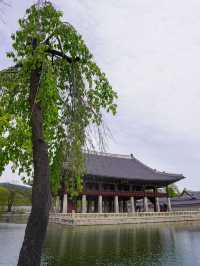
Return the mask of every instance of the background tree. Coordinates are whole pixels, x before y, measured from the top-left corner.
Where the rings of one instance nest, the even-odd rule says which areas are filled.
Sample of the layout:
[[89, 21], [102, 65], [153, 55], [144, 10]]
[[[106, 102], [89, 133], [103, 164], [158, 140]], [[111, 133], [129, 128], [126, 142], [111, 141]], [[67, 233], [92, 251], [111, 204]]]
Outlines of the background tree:
[[170, 197], [175, 197], [181, 194], [180, 193], [180, 192], [177, 185], [176, 184], [172, 184], [168, 186], [168, 193]]
[[31, 188], [27, 187], [23, 187], [18, 185], [7, 183], [0, 183], [0, 209], [2, 209], [5, 211], [11, 212], [14, 205], [15, 206], [30, 206], [31, 204]]
[[8, 206], [7, 211], [10, 212], [12, 211], [12, 208], [14, 204], [16, 196], [16, 191], [12, 190], [10, 190], [9, 193], [8, 197], [7, 206]]
[[4, 211], [7, 205], [8, 194], [9, 194], [8, 190], [6, 188], [2, 187], [0, 187], [0, 211]]
[[49, 179], [51, 169], [57, 169], [53, 175], [58, 176], [60, 165], [59, 159], [62, 155], [61, 148], [65, 147], [65, 155], [70, 163], [70, 170], [68, 174], [68, 188], [71, 193], [81, 188], [80, 179], [84, 171], [84, 158], [83, 147], [87, 147], [87, 140], [91, 141], [90, 130], [92, 125], [101, 126], [103, 119], [103, 110], [115, 114], [116, 110], [115, 98], [116, 94], [108, 82], [105, 75], [96, 64], [90, 52], [86, 46], [82, 38], [71, 25], [61, 21], [62, 13], [54, 9], [51, 3], [46, 1], [44, 4], [31, 6], [26, 12], [25, 17], [19, 20], [19, 30], [12, 37], [14, 50], [7, 54], [15, 61], [15, 66], [1, 72], [0, 81], [0, 172], [4, 170], [5, 165], [12, 161], [13, 168], [18, 170], [20, 174], [24, 173], [28, 176], [33, 176], [32, 199], [32, 210], [28, 222], [22, 247], [19, 258], [18, 265], [40, 265], [41, 251], [46, 232], [51, 202]]

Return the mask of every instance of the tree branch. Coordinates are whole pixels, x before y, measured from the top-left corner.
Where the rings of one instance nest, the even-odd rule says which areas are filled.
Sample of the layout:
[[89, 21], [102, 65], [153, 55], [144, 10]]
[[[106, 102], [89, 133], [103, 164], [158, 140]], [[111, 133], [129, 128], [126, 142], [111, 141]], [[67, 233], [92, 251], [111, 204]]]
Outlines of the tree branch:
[[58, 56], [66, 60], [67, 60], [67, 62], [71, 64], [71, 63], [75, 62], [79, 62], [80, 60], [80, 58], [78, 57], [74, 59], [76, 60], [73, 60], [73, 59], [62, 52], [52, 49], [48, 48], [47, 51], [48, 52], [53, 55], [56, 56]]
[[[58, 51], [57, 50], [48, 48], [46, 51], [46, 52], [51, 54], [53, 56], [58, 56], [66, 60], [67, 60], [68, 63], [71, 64], [74, 62], [80, 62], [80, 58], [78, 57], [74, 59], [76, 60], [73, 60], [73, 59], [62, 52]], [[15, 73], [15, 70], [19, 68], [20, 67], [22, 67], [22, 63], [20, 62], [13, 66], [8, 68], [9, 69], [4, 70], [0, 70], [0, 72]]]

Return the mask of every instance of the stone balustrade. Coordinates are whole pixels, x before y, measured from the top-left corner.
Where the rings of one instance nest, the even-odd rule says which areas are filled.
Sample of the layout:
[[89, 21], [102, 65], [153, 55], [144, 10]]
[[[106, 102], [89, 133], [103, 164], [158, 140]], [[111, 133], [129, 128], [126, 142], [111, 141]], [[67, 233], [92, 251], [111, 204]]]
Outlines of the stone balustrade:
[[78, 218], [85, 217], [89, 218], [92, 217], [132, 217], [136, 217], [140, 216], [141, 217], [152, 216], [156, 217], [157, 216], [167, 216], [186, 215], [190, 215], [199, 214], [200, 216], [200, 210], [196, 211], [179, 211], [161, 212], [137, 212], [133, 213], [129, 212], [125, 213], [124, 212], [114, 213], [74, 213], [76, 212], [68, 213], [51, 213], [51, 215], [62, 217], [80, 217]]
[[105, 190], [101, 191], [95, 190], [85, 190], [87, 191], [83, 191], [80, 195], [86, 195], [91, 196], [89, 195], [96, 196], [100, 195], [105, 196], [123, 196], [132, 197], [130, 196], [137, 197], [144, 197], [146, 195], [148, 197], [167, 197], [167, 193], [161, 192], [153, 192], [135, 191], [117, 191]]

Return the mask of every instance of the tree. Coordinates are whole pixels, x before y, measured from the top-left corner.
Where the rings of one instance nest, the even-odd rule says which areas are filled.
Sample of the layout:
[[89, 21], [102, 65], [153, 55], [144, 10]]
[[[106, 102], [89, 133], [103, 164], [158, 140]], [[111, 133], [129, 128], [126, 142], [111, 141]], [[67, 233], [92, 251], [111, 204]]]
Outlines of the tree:
[[8, 212], [11, 212], [13, 205], [15, 201], [16, 195], [16, 191], [12, 190], [9, 191], [9, 192], [7, 204], [8, 208], [7, 209]]
[[0, 211], [2, 210], [4, 211], [6, 204], [7, 206], [8, 195], [9, 193], [7, 189], [3, 187], [0, 187]]
[[168, 186], [167, 190], [170, 197], [175, 197], [181, 194], [180, 193], [180, 192], [176, 184], [172, 184]]
[[58, 170], [52, 175], [57, 176], [59, 172], [59, 157], [63, 153], [59, 150], [65, 146], [65, 153], [70, 164], [69, 185], [70, 191], [76, 190], [80, 184], [80, 178], [84, 171], [84, 157], [83, 148], [91, 138], [88, 134], [91, 125], [101, 126], [103, 119], [103, 110], [115, 114], [116, 110], [115, 100], [116, 96], [105, 75], [96, 64], [90, 52], [86, 46], [82, 38], [69, 23], [62, 22], [62, 13], [54, 9], [50, 2], [39, 5], [32, 5], [26, 12], [25, 17], [19, 20], [19, 30], [11, 36], [13, 41], [13, 51], [7, 54], [15, 61], [15, 66], [0, 72], [0, 151], [0, 172], [4, 170], [5, 165], [12, 161], [14, 170], [17, 169], [20, 174], [25, 173], [29, 176], [33, 176], [32, 199], [32, 210], [27, 225], [24, 239], [19, 258], [18, 265], [40, 265], [42, 247], [46, 232], [51, 202], [49, 179], [52, 165]]
[[11, 212], [13, 204], [14, 204], [15, 199], [16, 195], [16, 191], [7, 189], [8, 188], [0, 187], [0, 208], [4, 210], [5, 210], [5, 207], [7, 207], [7, 212]]
[[22, 188], [17, 186], [17, 185], [10, 184], [4, 183], [6, 184], [0, 184], [0, 209], [2, 208], [7, 211], [10, 212], [12, 211], [12, 207], [17, 205], [18, 206], [31, 205], [31, 189], [29, 188]]

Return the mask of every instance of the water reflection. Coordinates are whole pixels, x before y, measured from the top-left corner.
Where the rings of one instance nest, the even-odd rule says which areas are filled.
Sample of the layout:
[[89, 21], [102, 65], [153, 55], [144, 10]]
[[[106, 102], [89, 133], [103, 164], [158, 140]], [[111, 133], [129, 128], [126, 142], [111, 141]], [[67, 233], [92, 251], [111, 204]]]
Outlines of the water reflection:
[[44, 251], [43, 264], [52, 266], [57, 265], [61, 266], [66, 265], [136, 265], [140, 266], [153, 265], [168, 265], [173, 266], [184, 265], [199, 265], [200, 256], [197, 246], [200, 246], [200, 226], [195, 224], [164, 224], [162, 225], [131, 225], [109, 226], [83, 227], [74, 227], [70, 228], [61, 226], [50, 226], [49, 229]]
[[24, 235], [25, 225], [21, 224], [12, 224], [0, 223], [0, 265], [3, 266], [16, 266], [19, 252], [22, 242]]
[[[159, 266], [196, 266], [200, 265], [200, 254], [199, 250], [200, 242], [200, 224], [196, 223], [170, 223], [172, 224], [133, 225], [76, 227], [68, 227], [56, 225], [49, 225], [48, 232], [43, 253], [42, 266], [74, 266], [78, 265], [85, 266], [96, 265], [100, 266], [104, 265], [109, 266], [123, 266], [127, 265], [148, 266], [154, 265]], [[25, 225], [9, 224], [0, 224], [0, 265], [7, 266], [13, 266], [17, 264], [17, 260], [24, 234]]]

